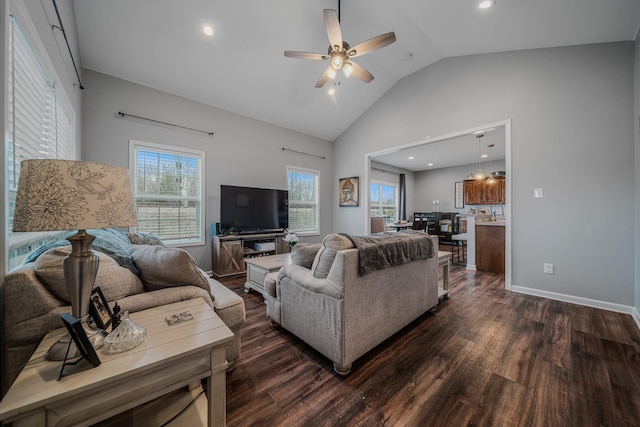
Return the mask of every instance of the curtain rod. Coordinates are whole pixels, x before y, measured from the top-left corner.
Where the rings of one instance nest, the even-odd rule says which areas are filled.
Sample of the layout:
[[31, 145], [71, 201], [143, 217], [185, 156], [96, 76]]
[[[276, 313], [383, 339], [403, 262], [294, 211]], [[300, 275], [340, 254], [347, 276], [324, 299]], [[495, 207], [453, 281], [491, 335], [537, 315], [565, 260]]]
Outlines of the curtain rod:
[[327, 158], [324, 156], [317, 155], [315, 154], [307, 153], [282, 147], [282, 151], [284, 151], [293, 153], [301, 155], [319, 159], [321, 160], [325, 160]]
[[129, 113], [118, 112], [117, 115], [121, 118], [130, 120], [135, 121], [147, 122], [156, 125], [169, 127], [191, 132], [199, 134], [203, 134], [207, 136], [214, 137], [214, 131], [206, 131], [188, 127], [157, 120], [134, 115], [128, 114]]
[[371, 170], [385, 173], [390, 174], [396, 175], [400, 175], [399, 173], [386, 170], [378, 168], [372, 167], [371, 166]]
[[59, 10], [57, 5], [56, 0], [52, 0], [57, 17], [58, 18], [59, 26], [52, 25], [52, 28], [59, 28], [63, 35], [70, 55], [75, 72], [78, 80], [78, 85], [81, 90], [84, 90], [84, 87], [81, 81], [79, 73], [72, 53], [67, 35], [63, 25]]

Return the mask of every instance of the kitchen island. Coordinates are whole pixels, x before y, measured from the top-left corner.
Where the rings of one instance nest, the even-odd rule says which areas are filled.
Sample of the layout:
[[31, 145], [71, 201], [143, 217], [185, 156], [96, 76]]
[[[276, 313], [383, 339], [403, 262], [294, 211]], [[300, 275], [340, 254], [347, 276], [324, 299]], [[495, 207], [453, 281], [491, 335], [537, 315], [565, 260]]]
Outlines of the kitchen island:
[[501, 274], [505, 274], [505, 221], [497, 221], [493, 222], [475, 222], [475, 242], [476, 266], [477, 270], [486, 271]]

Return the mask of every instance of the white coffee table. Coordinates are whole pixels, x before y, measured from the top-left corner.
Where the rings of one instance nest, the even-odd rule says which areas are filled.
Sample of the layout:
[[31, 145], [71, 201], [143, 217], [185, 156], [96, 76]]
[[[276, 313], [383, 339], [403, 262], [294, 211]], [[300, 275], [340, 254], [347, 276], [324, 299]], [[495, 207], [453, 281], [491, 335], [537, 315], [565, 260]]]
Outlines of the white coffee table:
[[264, 279], [266, 275], [272, 272], [276, 272], [282, 267], [291, 263], [291, 256], [290, 252], [285, 254], [281, 254], [268, 256], [264, 256], [252, 258], [246, 258], [245, 261], [247, 272], [247, 280], [244, 287], [244, 291], [248, 292], [253, 289], [261, 293], [266, 299], [266, 292], [264, 286]]
[[[226, 422], [226, 347], [234, 334], [202, 298], [157, 307], [131, 314], [130, 318], [140, 325], [147, 328], [147, 335], [143, 343], [134, 349], [121, 353], [110, 355], [104, 354], [101, 349], [97, 350], [102, 365], [93, 368], [84, 360], [74, 366], [68, 366], [62, 379], [57, 381], [62, 362], [45, 361], [44, 355], [51, 344], [66, 331], [59, 329], [47, 334], [27, 364], [0, 403], [0, 422], [13, 422], [13, 426], [89, 425], [134, 408], [186, 386], [198, 387], [201, 379], [206, 378], [208, 387], [208, 426], [223, 426]], [[168, 327], [164, 317], [186, 310], [192, 313], [194, 319]]]

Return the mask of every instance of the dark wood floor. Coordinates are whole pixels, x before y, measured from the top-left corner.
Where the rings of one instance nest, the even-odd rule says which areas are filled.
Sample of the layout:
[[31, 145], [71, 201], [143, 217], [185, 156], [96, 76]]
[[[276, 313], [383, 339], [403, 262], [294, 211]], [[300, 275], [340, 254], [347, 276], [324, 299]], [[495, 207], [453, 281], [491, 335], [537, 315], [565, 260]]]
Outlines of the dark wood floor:
[[234, 371], [227, 376], [227, 422], [229, 426], [540, 426], [640, 426], [640, 333], [630, 316], [504, 291], [504, 276], [467, 270], [454, 264], [451, 274], [451, 297], [441, 303], [435, 313], [424, 315], [354, 363], [352, 373], [346, 377], [336, 375], [327, 359], [288, 332], [271, 327], [261, 295], [241, 292], [244, 278], [225, 280], [225, 284], [245, 298], [248, 319], [243, 331], [242, 353]]

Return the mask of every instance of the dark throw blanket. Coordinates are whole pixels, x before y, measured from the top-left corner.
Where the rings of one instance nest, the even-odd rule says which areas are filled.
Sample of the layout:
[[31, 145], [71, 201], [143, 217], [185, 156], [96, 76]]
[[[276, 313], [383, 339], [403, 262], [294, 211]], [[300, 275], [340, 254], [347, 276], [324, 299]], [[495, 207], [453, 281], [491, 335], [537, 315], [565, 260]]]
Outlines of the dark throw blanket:
[[358, 250], [359, 254], [359, 274], [363, 276], [373, 271], [418, 260], [429, 258], [435, 256], [435, 249], [432, 241], [429, 235], [419, 231], [408, 230], [403, 232], [392, 232], [378, 233], [366, 236], [352, 236], [342, 233], [341, 234], [350, 239]]

